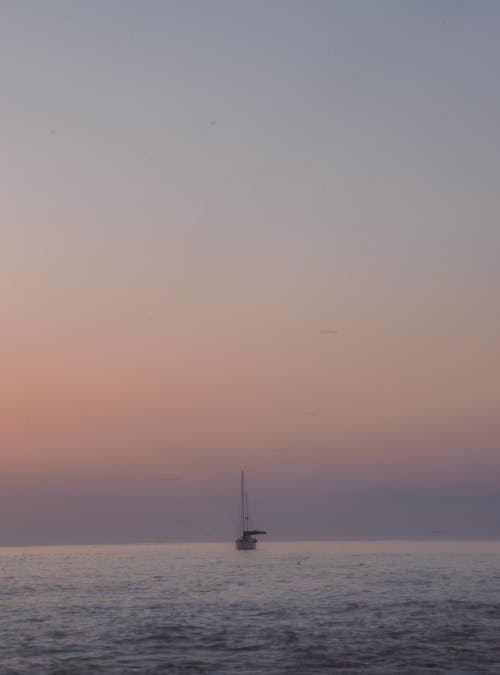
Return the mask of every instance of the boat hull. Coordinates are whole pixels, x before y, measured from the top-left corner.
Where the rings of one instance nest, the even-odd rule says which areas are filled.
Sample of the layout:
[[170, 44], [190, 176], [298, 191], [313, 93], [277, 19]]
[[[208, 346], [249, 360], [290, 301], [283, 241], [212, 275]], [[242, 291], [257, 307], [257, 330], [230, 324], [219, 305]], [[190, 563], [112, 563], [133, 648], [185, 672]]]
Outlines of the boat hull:
[[236, 540], [235, 545], [237, 550], [254, 550], [256, 547], [257, 539], [253, 537], [240, 537]]

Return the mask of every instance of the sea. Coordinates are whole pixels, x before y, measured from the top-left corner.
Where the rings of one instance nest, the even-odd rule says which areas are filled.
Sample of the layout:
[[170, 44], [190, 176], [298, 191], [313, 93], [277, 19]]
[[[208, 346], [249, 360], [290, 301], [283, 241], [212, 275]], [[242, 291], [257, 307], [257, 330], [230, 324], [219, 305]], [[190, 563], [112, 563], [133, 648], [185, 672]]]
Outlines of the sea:
[[0, 675], [29, 674], [94, 674], [105, 673], [230, 674], [403, 673], [500, 673], [500, 542], [337, 541], [333, 542], [260, 542], [256, 551], [236, 551], [232, 542], [223, 543], [19, 548], [0, 548]]

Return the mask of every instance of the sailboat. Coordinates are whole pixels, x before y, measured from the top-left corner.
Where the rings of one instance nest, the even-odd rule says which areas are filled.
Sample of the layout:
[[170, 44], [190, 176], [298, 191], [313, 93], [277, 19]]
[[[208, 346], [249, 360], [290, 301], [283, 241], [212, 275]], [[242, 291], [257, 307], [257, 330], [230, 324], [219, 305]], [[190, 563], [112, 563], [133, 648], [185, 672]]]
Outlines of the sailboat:
[[249, 527], [248, 500], [246, 491], [245, 478], [243, 470], [241, 473], [241, 509], [240, 536], [235, 540], [236, 550], [254, 550], [256, 547], [257, 540], [255, 535], [267, 533], [265, 531], [257, 530], [250, 530]]

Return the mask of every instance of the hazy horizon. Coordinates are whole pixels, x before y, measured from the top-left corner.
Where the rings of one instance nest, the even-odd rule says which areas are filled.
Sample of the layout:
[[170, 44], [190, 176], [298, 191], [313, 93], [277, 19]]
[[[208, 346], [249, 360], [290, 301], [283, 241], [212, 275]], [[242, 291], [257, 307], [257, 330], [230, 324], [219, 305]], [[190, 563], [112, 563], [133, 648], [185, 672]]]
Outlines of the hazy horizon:
[[22, 0], [0, 6], [0, 55], [4, 160], [0, 185], [0, 308], [0, 544], [161, 540], [165, 537], [233, 539], [238, 520], [238, 475], [247, 469], [253, 520], [273, 538], [409, 538], [439, 535], [452, 538], [494, 538], [500, 535], [500, 230], [499, 224], [500, 4], [493, 2], [340, 2], [202, 2]]

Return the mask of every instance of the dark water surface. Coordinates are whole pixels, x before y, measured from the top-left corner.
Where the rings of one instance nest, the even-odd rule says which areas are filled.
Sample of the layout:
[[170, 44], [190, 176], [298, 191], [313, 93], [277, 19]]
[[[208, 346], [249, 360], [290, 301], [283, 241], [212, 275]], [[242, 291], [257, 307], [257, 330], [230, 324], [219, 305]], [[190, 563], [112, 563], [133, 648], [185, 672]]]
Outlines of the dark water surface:
[[229, 544], [161, 545], [0, 549], [1, 612], [0, 617], [0, 673], [13, 673], [273, 673], [500, 673], [500, 542], [327, 542], [260, 543], [257, 552], [238, 552]]

